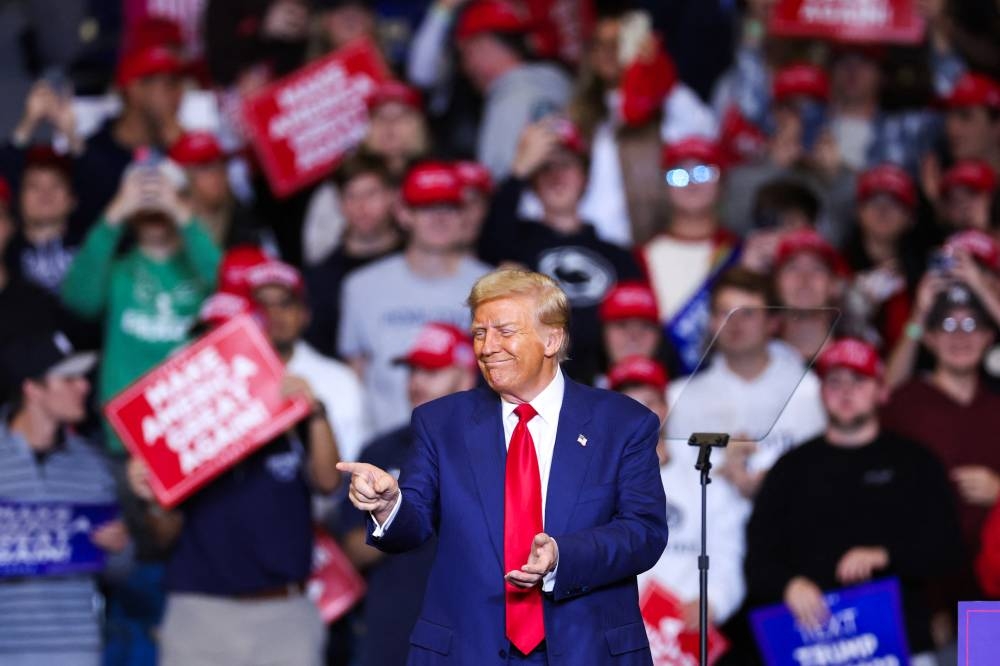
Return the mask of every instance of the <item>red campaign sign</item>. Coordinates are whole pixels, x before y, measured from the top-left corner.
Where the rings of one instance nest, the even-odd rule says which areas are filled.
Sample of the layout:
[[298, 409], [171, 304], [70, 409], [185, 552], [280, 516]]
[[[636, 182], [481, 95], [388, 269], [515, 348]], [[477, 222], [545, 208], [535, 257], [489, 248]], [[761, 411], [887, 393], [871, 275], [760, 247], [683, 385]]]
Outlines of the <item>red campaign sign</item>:
[[312, 572], [307, 589], [307, 594], [317, 606], [324, 622], [331, 623], [340, 618], [364, 596], [366, 589], [364, 579], [359, 575], [334, 539], [318, 527], [315, 531]]
[[110, 423], [132, 455], [142, 460], [150, 471], [150, 484], [159, 503], [166, 507], [173, 507], [308, 414], [309, 406], [304, 398], [288, 399], [281, 396], [280, 385], [286, 370], [252, 317], [244, 315], [230, 321], [189, 345], [138, 380], [107, 403], [105, 413]]
[[779, 0], [772, 10], [769, 25], [770, 33], [777, 36], [819, 38], [843, 42], [862, 42], [916, 44], [922, 41], [925, 29], [925, 21], [918, 12], [913, 0]]
[[[640, 599], [640, 608], [646, 629], [655, 666], [699, 666], [699, 635], [697, 631], [685, 631], [682, 616], [682, 604], [672, 593], [654, 581], [649, 581], [644, 589]], [[729, 646], [725, 638], [714, 626], [710, 626], [708, 637], [708, 662], [711, 666], [725, 653]]]
[[319, 180], [329, 173], [346, 154], [361, 142], [367, 131], [369, 119], [366, 103], [377, 84], [386, 78], [386, 68], [380, 55], [369, 42], [359, 42], [314, 62], [271, 84], [244, 102], [242, 113], [252, 143], [275, 195], [284, 197]]

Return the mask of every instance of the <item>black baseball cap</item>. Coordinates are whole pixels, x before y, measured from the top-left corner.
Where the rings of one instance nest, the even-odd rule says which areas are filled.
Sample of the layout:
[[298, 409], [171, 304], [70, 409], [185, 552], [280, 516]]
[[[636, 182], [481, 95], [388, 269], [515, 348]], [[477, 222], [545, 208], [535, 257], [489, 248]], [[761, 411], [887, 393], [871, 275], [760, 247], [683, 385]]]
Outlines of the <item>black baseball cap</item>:
[[96, 365], [98, 354], [92, 351], [77, 351], [64, 333], [57, 331], [50, 331], [42, 334], [19, 338], [5, 345], [0, 353], [2, 361], [4, 386], [9, 390], [17, 391], [25, 379], [39, 379], [45, 377], [70, 377], [86, 375]]
[[926, 324], [933, 327], [944, 321], [955, 308], [967, 308], [972, 311], [977, 320], [981, 322], [989, 322], [990, 318], [980, 300], [966, 284], [961, 282], [957, 282], [948, 286], [937, 295], [927, 315]]

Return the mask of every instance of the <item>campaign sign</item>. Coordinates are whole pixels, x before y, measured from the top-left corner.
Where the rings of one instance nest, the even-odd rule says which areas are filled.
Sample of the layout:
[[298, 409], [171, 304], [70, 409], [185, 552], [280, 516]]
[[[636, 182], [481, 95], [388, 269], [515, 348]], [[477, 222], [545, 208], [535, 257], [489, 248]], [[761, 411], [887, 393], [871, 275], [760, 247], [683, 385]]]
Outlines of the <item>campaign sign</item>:
[[94, 530], [116, 518], [119, 510], [112, 504], [75, 504], [56, 502], [19, 502], [0, 499], [0, 578], [70, 575], [97, 572], [104, 567], [104, 552], [91, 541], [90, 535]]
[[304, 398], [287, 399], [281, 396], [280, 387], [285, 369], [258, 326], [250, 316], [244, 315], [233, 319], [191, 344], [145, 375], [111, 400], [105, 407], [106, 417], [131, 454], [144, 461], [150, 472], [150, 484], [158, 501], [165, 507], [172, 507], [304, 417], [310, 409]]
[[386, 78], [385, 67], [379, 54], [369, 42], [360, 42], [337, 51], [271, 84], [244, 102], [243, 117], [252, 143], [274, 193], [280, 197], [287, 196], [327, 175], [348, 151], [358, 145], [366, 134], [369, 120], [367, 102], [379, 82]]
[[[699, 666], [699, 632], [685, 630], [681, 603], [672, 593], [654, 581], [650, 581], [644, 589], [640, 599], [640, 608], [650, 645], [654, 666]], [[708, 636], [708, 664], [713, 664], [728, 650], [728, 643], [715, 627], [711, 625]]]
[[366, 588], [364, 580], [357, 572], [334, 539], [318, 527], [315, 531], [312, 571], [307, 588], [307, 594], [317, 606], [324, 622], [331, 623], [340, 618], [364, 596]]
[[959, 666], [991, 666], [997, 663], [997, 659], [1000, 654], [1000, 600], [991, 602], [959, 602], [959, 625], [958, 662]]
[[772, 11], [769, 23], [769, 31], [775, 36], [818, 38], [846, 42], [854, 42], [916, 44], [922, 41], [925, 29], [925, 21], [916, 9], [914, 0], [779, 0]]
[[758, 646], [767, 666], [906, 666], [909, 662], [898, 581], [894, 578], [824, 593], [831, 616], [825, 625], [816, 630], [799, 627], [784, 603], [751, 611], [751, 621]]

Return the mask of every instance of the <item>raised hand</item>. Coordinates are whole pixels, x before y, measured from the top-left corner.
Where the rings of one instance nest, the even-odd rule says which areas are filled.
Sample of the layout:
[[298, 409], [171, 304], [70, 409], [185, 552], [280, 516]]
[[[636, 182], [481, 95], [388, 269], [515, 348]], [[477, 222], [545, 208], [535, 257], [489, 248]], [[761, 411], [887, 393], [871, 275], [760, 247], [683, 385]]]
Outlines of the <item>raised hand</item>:
[[528, 561], [520, 570], [512, 570], [505, 575], [506, 580], [517, 587], [528, 588], [540, 583], [546, 574], [554, 570], [558, 563], [558, 548], [554, 539], [545, 533], [539, 533], [534, 537]]
[[348, 495], [353, 505], [361, 510], [370, 512], [379, 524], [383, 524], [389, 516], [397, 501], [400, 493], [398, 483], [394, 477], [383, 470], [371, 464], [341, 462], [336, 465], [339, 471], [351, 474], [351, 482]]

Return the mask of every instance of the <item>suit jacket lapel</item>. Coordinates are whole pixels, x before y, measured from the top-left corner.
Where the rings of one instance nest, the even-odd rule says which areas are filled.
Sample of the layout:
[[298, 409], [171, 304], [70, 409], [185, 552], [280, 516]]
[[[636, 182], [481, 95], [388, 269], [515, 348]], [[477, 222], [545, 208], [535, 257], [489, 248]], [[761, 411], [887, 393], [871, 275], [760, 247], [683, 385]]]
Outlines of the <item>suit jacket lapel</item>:
[[565, 533], [595, 446], [599, 446], [601, 442], [583, 440], [586, 445], [581, 445], [580, 436], [586, 437], [586, 424], [590, 421], [592, 413], [589, 396], [574, 382], [567, 378], [562, 406], [560, 412], [557, 434], [548, 482], [544, 525], [546, 533], [555, 536]]
[[496, 394], [487, 389], [480, 389], [475, 392], [478, 403], [474, 409], [471, 427], [467, 430], [465, 441], [471, 468], [476, 484], [489, 536], [497, 556], [499, 566], [503, 569], [504, 484], [506, 455], [500, 401]]

